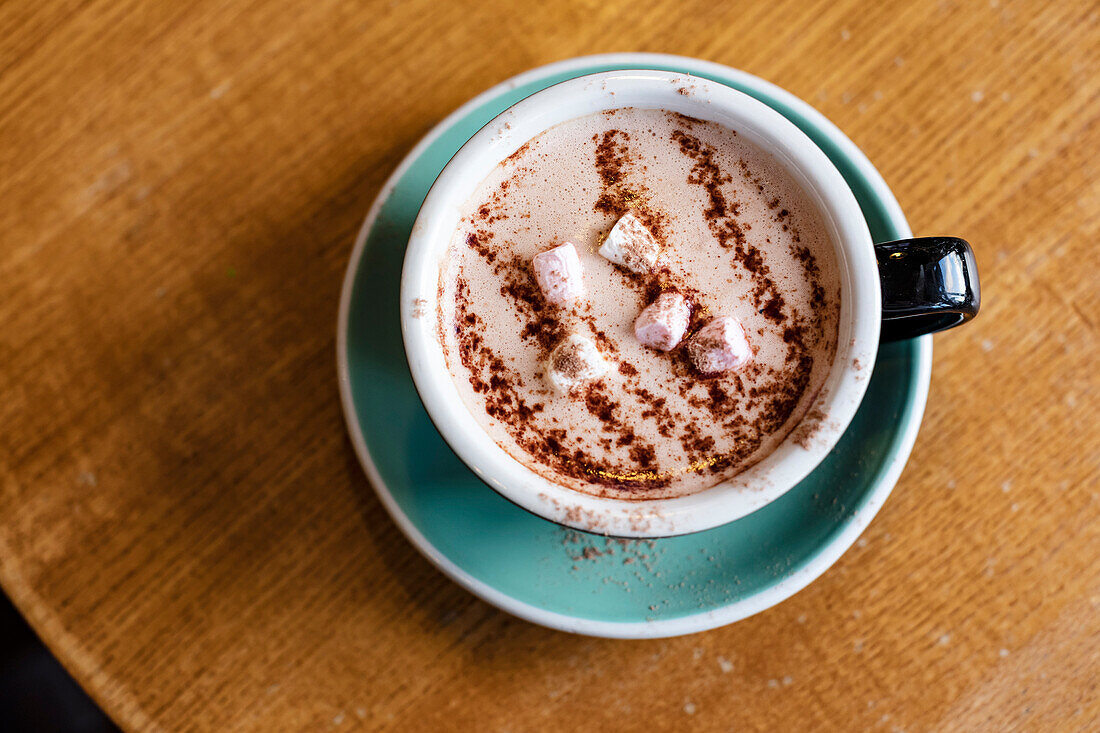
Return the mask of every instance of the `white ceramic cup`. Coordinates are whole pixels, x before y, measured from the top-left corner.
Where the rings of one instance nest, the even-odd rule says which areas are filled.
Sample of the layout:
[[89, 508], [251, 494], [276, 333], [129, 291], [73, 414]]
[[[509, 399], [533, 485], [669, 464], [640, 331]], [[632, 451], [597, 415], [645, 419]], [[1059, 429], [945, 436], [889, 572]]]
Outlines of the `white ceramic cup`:
[[[882, 311], [878, 266], [869, 230], [854, 195], [830, 160], [802, 131], [773, 109], [741, 92], [701, 78], [665, 71], [626, 70], [594, 74], [566, 81], [533, 94], [502, 113], [473, 136], [448, 163], [426, 196], [408, 242], [401, 282], [401, 325], [407, 357], [416, 388], [434, 424], [459, 457], [487, 484], [514, 503], [549, 520], [581, 530], [621, 537], [662, 537], [704, 530], [738, 519], [777, 499], [810, 473], [835, 445], [860, 406], [877, 352]], [[729, 480], [701, 492], [672, 499], [628, 500], [593, 497], [550, 481], [520, 463], [490, 438], [462, 401], [446, 363], [435, 317], [421, 317], [437, 313], [439, 274], [467, 199], [496, 165], [529, 140], [563, 121], [621, 107], [667, 110], [725, 125], [784, 165], [818, 209], [836, 249], [841, 288], [838, 347], [825, 383], [808, 410], [821, 418], [810, 441], [795, 441], [797, 430], [761, 461]]]

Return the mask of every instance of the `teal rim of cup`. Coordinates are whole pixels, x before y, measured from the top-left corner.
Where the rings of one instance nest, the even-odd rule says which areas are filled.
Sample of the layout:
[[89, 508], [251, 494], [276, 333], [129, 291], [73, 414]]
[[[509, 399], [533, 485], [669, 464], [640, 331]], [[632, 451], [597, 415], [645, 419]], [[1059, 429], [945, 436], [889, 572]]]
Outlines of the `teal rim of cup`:
[[513, 505], [479, 480], [443, 442], [420, 402], [409, 373], [400, 334], [398, 290], [405, 245], [422, 201], [440, 171], [467, 139], [499, 113], [539, 89], [585, 74], [626, 69], [652, 69], [691, 74], [736, 88], [770, 105], [800, 127], [828, 155], [854, 191], [875, 242], [912, 237], [900, 207], [878, 172], [856, 146], [816, 110], [787, 92], [750, 74], [710, 62], [657, 54], [612, 54], [572, 59], [531, 70], [487, 90], [442, 121], [409, 153], [381, 189], [357, 238], [344, 283], [337, 328], [338, 379], [352, 445], [380, 500], [414, 546], [441, 571], [487, 602], [528, 621], [570, 632], [617, 638], [650, 638], [683, 635], [731, 623], [777, 604], [818, 578], [852, 545], [886, 500], [905, 464], [920, 426], [931, 374], [931, 337], [882, 345], [860, 410], [834, 450], [810, 475], [788, 493], [754, 513], [729, 524], [691, 535], [652, 540], [614, 541], [561, 527]]

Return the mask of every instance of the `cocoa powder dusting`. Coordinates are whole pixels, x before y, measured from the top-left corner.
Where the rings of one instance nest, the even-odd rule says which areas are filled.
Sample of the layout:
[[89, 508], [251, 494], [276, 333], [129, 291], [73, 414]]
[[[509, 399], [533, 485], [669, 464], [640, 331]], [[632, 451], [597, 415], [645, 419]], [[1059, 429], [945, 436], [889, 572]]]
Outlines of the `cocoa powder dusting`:
[[500, 290], [501, 296], [509, 299], [525, 323], [519, 334], [524, 341], [531, 341], [536, 344], [544, 358], [564, 336], [566, 331], [558, 308], [547, 303], [538, 287], [529, 263], [514, 255], [508, 259], [502, 261], [493, 269], [503, 280]]
[[[805, 314], [784, 299], [763, 253], [751, 240], [760, 238], [741, 217], [743, 191], [722, 164], [718, 150], [693, 134], [704, 121], [673, 114], [680, 126], [671, 133], [677, 150], [691, 161], [686, 183], [701, 188], [704, 223], [719, 247], [732, 253], [734, 268], [730, 276], [749, 280], [753, 305], [786, 344], [785, 361], [769, 366], [753, 363], [740, 374], [699, 375], [683, 346], [715, 314], [700, 305], [707, 300], [691, 287], [684, 274], [662, 267], [643, 275], [616, 267], [619, 277], [636, 295], [639, 310], [663, 292], [680, 292], [692, 308], [687, 334], [678, 347], [662, 355], [671, 367], [669, 394], [679, 394], [692, 411], [687, 414], [670, 408], [667, 399], [639, 386], [639, 367], [619, 358], [616, 343], [584, 305], [562, 309], [547, 304], [541, 293], [528, 260], [515, 255], [510, 236], [523, 237], [521, 226], [511, 227], [495, 237], [489, 226], [510, 216], [504, 204], [509, 187], [527, 173], [521, 159], [531, 151], [529, 142], [508, 158], [514, 169], [466, 220], [465, 243], [499, 278], [499, 293], [518, 315], [517, 337], [544, 358], [575, 328], [586, 329], [614, 369], [608, 376], [575, 390], [569, 397], [599, 423], [594, 435], [576, 436], [573, 431], [532, 420], [545, 406], [522, 395], [523, 379], [483, 338], [484, 325], [470, 301], [470, 287], [460, 274], [456, 280], [454, 326], [458, 354], [488, 414], [498, 420], [522, 451], [557, 474], [624, 492], [627, 498], [644, 498], [647, 491], [668, 486], [679, 471], [716, 475], [747, 468], [764, 441], [789, 421], [806, 393], [815, 361], [810, 349], [825, 338], [828, 305], [819, 266], [809, 248], [796, 243], [789, 249], [811, 284], [811, 309]], [[633, 213], [663, 246], [676, 244], [666, 241], [667, 217], [648, 203], [643, 160], [632, 149], [634, 130], [610, 129], [590, 137], [599, 187], [591, 192], [592, 210], [607, 217], [607, 229], [625, 213]], [[691, 465], [662, 471], [656, 447], [644, 438], [654, 434], [678, 442]], [[766, 202], [777, 226], [790, 227], [791, 213], [776, 196]], [[731, 170], [761, 194], [766, 189], [742, 159]], [[552, 366], [565, 374], [578, 374], [583, 367], [564, 356]], [[626, 466], [611, 465], [585, 448], [598, 452], [618, 452]], [[721, 436], [728, 450], [718, 451], [715, 436]], [[520, 223], [524, 215], [509, 212]]]
[[707, 194], [708, 205], [704, 210], [704, 217], [710, 230], [721, 247], [734, 250], [740, 264], [752, 277], [754, 285], [752, 296], [759, 311], [772, 321], [780, 324], [783, 319], [783, 300], [760, 251], [750, 243], [745, 233], [746, 228], [736, 219], [740, 213], [740, 204], [736, 201], [727, 199], [723, 187], [733, 181], [732, 176], [722, 170], [716, 159], [718, 150], [683, 130], [674, 130], [671, 138], [678, 143], [680, 151], [694, 162], [687, 183], [701, 186]]
[[612, 129], [592, 138], [597, 143], [595, 151], [595, 166], [601, 182], [601, 191], [593, 206], [595, 210], [612, 217], [616, 221], [628, 212], [632, 212], [659, 242], [663, 242], [663, 214], [648, 207], [645, 202], [645, 188], [639, 183], [628, 184], [627, 171], [634, 163], [629, 145], [630, 137], [628, 133]]
[[[528, 418], [545, 408], [542, 404], [527, 405], [516, 389], [523, 381], [484, 341], [480, 333], [483, 323], [471, 307], [468, 284], [460, 275], [456, 281], [455, 329], [460, 358], [469, 373], [471, 388], [485, 399], [485, 411], [501, 423], [520, 447], [543, 464], [564, 475], [627, 492], [659, 488], [669, 484], [670, 478], [656, 474], [656, 448], [650, 444], [638, 442], [635, 433], [618, 415], [619, 404], [612, 399], [601, 382], [590, 384], [582, 395], [586, 408], [602, 422], [604, 431], [609, 434], [608, 445], [630, 446], [629, 455], [641, 471], [606, 465], [580, 448], [564, 429], [536, 430]], [[565, 334], [560, 319], [549, 312], [555, 310], [543, 301], [526, 263], [515, 258], [498, 264], [498, 273], [506, 278], [500, 295], [510, 298], [518, 310], [529, 319], [521, 332], [521, 337], [536, 341], [540, 349], [548, 353]], [[568, 353], [556, 355], [554, 367], [566, 374], [578, 374], [583, 365], [570, 362]]]

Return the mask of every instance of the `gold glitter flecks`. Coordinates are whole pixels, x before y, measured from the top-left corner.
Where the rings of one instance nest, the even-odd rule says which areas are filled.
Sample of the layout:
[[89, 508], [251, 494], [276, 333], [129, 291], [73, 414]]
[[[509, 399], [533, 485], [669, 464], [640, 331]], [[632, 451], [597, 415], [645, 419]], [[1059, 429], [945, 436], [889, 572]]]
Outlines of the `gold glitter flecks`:
[[606, 191], [606, 195], [610, 195], [627, 208], [633, 210], [644, 209], [649, 205], [649, 201], [644, 190], [625, 188], [622, 183], [614, 183], [607, 187]]
[[585, 467], [584, 470], [587, 474], [622, 482], [648, 481], [656, 479], [663, 478], [664, 474], [654, 471], [629, 471], [619, 472], [589, 467]]
[[592, 251], [596, 253], [606, 240], [609, 232], [602, 232], [597, 235], [593, 247]]
[[698, 473], [718, 462], [722, 457], [712, 457], [694, 462], [684, 467], [665, 471], [615, 471], [589, 467], [584, 467], [584, 471], [589, 474], [626, 483], [659, 480], [667, 479], [687, 473]]

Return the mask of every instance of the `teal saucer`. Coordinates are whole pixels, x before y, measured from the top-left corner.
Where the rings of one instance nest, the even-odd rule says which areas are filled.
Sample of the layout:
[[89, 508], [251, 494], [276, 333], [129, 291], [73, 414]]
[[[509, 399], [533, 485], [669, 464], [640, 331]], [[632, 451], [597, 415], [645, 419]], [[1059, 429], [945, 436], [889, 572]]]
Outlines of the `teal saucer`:
[[697, 534], [650, 541], [618, 541], [568, 530], [512, 505], [474, 476], [442, 440], [419, 401], [406, 364], [398, 317], [398, 293], [404, 249], [420, 205], [440, 170], [475, 131], [508, 107], [539, 89], [583, 74], [633, 68], [669, 70], [696, 75], [729, 85], [770, 105], [805, 131], [831, 158], [855, 193], [876, 242], [912, 236], [899, 206], [879, 174], [849, 139], [810, 106], [771, 84], [735, 69], [687, 58], [648, 54], [615, 54], [574, 59], [529, 71], [485, 92], [442, 121], [407, 156], [381, 190], [358, 237], [345, 279], [338, 324], [338, 371], [343, 405], [353, 445], [382, 502], [413, 544], [443, 572], [486, 601], [530, 621], [563, 630], [599, 636], [632, 638], [674, 636], [713, 628], [742, 619], [784, 600], [818, 577], [854, 543], [888, 497], [908, 457], [922, 417], [931, 372], [931, 337], [882, 346], [862, 406], [838, 445], [810, 476], [776, 501], [738, 521]]

